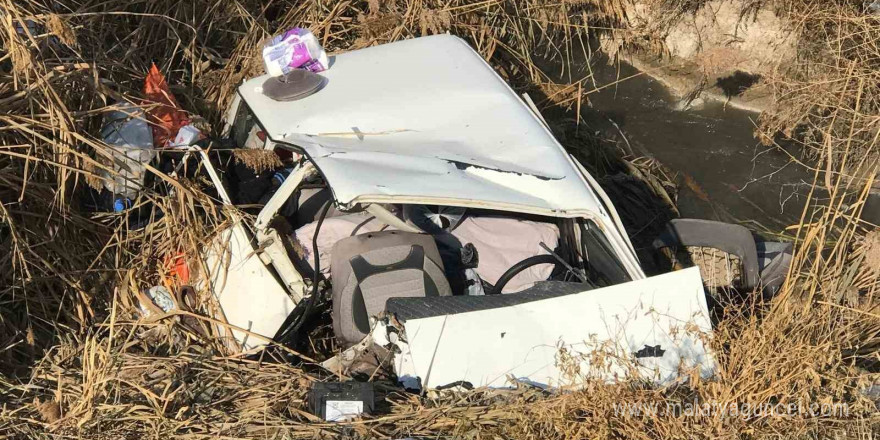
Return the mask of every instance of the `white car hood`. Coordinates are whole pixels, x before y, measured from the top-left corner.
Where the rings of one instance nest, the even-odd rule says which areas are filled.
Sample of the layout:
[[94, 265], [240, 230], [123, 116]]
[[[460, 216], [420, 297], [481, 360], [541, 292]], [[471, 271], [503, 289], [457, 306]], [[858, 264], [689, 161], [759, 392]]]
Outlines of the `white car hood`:
[[292, 102], [275, 101], [262, 94], [262, 84], [269, 76], [256, 77], [242, 85], [239, 91], [271, 140], [303, 148], [330, 184], [337, 201], [343, 205], [359, 201], [378, 201], [387, 196], [466, 205], [484, 201], [518, 211], [553, 212], [560, 216], [589, 214], [602, 217], [609, 215], [563, 148], [541, 121], [476, 52], [457, 36], [437, 35], [373, 47], [334, 56], [329, 70], [321, 73], [327, 80], [326, 86], [314, 95]]

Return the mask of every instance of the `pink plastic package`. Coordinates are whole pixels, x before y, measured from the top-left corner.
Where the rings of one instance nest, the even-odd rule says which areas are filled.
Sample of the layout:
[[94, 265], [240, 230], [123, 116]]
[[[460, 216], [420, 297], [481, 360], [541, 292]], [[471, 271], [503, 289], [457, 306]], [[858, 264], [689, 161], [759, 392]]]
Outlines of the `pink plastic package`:
[[303, 69], [315, 72], [320, 72], [326, 70], [329, 64], [327, 55], [315, 36], [308, 29], [298, 28], [293, 28], [267, 41], [263, 47], [262, 54], [266, 72], [273, 76], [281, 76], [294, 69]]

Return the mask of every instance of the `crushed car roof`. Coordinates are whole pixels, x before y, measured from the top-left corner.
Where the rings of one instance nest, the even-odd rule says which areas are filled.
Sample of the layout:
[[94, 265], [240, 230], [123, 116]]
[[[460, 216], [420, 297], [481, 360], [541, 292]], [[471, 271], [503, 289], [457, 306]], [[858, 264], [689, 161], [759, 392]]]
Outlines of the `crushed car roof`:
[[473, 206], [477, 201], [520, 211], [552, 211], [561, 216], [587, 213], [608, 217], [600, 202], [567, 153], [541, 121], [480, 56], [461, 39], [446, 34], [403, 41], [332, 56], [329, 70], [319, 73], [328, 80], [324, 88], [311, 96], [292, 102], [276, 101], [262, 94], [262, 85], [269, 77], [264, 75], [245, 82], [238, 90], [272, 141], [291, 144], [303, 149], [327, 179], [338, 203], [395, 201]]

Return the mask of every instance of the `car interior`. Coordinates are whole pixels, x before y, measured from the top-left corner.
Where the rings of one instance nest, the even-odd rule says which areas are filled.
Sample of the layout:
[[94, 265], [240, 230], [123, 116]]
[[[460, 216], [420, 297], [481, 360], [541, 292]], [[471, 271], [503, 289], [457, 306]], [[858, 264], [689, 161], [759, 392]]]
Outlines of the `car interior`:
[[[421, 232], [401, 230], [365, 210], [343, 212], [334, 207], [328, 187], [314, 187], [310, 184], [292, 196], [285, 220], [291, 242], [292, 258], [304, 277], [312, 277], [317, 269], [321, 278], [329, 280], [332, 293], [334, 334], [347, 345], [358, 343], [370, 330], [369, 319], [384, 311], [389, 298], [476, 297], [503, 294], [527, 297], [534, 285], [549, 281], [579, 284], [579, 291], [629, 281], [629, 276], [618, 262], [597, 226], [589, 220], [557, 219], [509, 212], [428, 205], [384, 205], [386, 209], [408, 225], [416, 226]], [[323, 210], [317, 206], [326, 207], [326, 215], [321, 217]]]
[[[410, 305], [431, 309], [433, 301], [441, 301], [445, 310], [466, 310], [494, 303], [490, 297], [503, 295], [510, 300], [526, 302], [544, 298], [550, 291], [571, 293], [628, 281], [630, 277], [615, 255], [600, 228], [589, 219], [565, 219], [501, 211], [450, 206], [383, 204], [380, 210], [393, 216], [395, 221], [379, 217], [362, 205], [345, 212], [333, 203], [332, 190], [317, 172], [299, 184], [270, 225], [279, 233], [294, 264], [305, 279], [321, 280], [330, 285], [325, 291], [332, 304], [333, 332], [343, 347], [354, 345], [363, 339], [372, 327], [370, 320], [385, 311], [389, 299], [405, 298], [418, 299]], [[231, 134], [240, 148], [258, 148], [266, 141], [254, 119], [240, 112]], [[294, 153], [292, 160], [309, 160]], [[278, 145], [276, 151], [289, 147]]]

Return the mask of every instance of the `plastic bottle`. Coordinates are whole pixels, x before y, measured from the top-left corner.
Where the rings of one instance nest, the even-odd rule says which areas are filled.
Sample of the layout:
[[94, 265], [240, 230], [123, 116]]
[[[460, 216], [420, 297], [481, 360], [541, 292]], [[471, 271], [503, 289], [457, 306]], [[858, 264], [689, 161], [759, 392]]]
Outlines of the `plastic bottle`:
[[105, 171], [101, 174], [105, 177], [104, 186], [119, 198], [135, 199], [144, 182], [144, 178], [146, 174], [146, 165], [155, 157], [156, 153], [153, 149], [153, 139], [151, 129], [144, 118], [144, 111], [137, 107], [126, 105], [119, 110], [108, 113], [105, 119], [105, 124], [101, 131], [102, 139], [111, 147], [109, 152], [112, 158], [111, 168], [116, 172]]
[[293, 28], [269, 40], [264, 44], [262, 54], [266, 72], [273, 76], [281, 76], [294, 69], [300, 68], [314, 72], [320, 72], [326, 70], [329, 66], [329, 61], [326, 53], [314, 35], [308, 29], [298, 28]]

